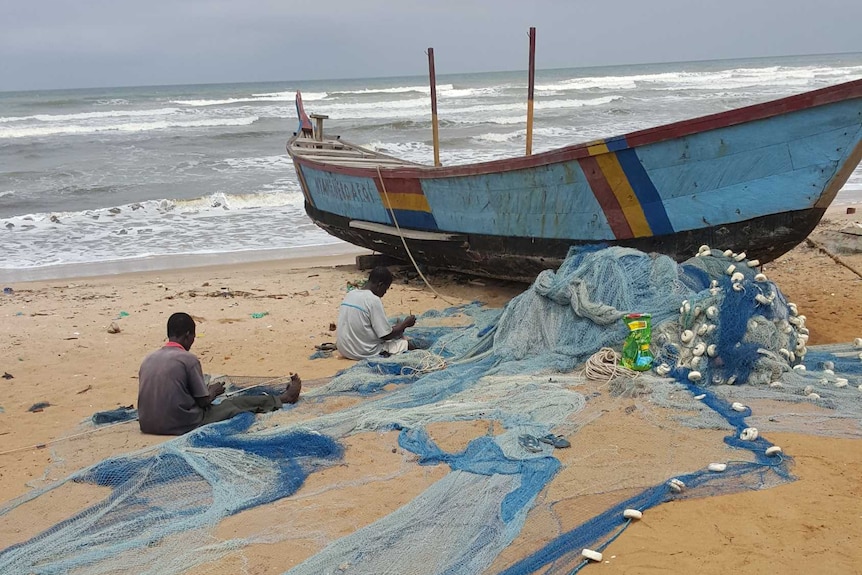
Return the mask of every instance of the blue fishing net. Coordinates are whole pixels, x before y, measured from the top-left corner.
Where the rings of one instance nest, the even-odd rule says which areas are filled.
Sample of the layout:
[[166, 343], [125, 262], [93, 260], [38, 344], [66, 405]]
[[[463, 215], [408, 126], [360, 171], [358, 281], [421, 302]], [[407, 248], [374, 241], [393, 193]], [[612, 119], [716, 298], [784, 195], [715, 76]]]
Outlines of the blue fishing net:
[[[647, 510], [666, 501], [768, 487], [792, 480], [790, 456], [772, 453], [768, 430], [812, 431], [859, 436], [861, 353], [852, 344], [809, 348], [804, 315], [744, 256], [706, 249], [684, 264], [625, 248], [573, 250], [559, 270], [543, 272], [530, 287], [501, 310], [473, 304], [424, 313], [412, 333], [427, 349], [352, 363], [327, 384], [306, 390], [298, 408], [269, 416], [267, 426], [253, 427], [251, 414], [203, 428], [144, 453], [113, 458], [72, 475], [67, 481], [110, 487], [110, 496], [36, 536], [0, 551], [2, 572], [176, 573], [220, 559], [263, 537], [214, 542], [213, 529], [222, 519], [240, 511], [303, 495], [302, 506], [315, 510], [309, 520], [282, 513], [273, 519], [282, 532], [314, 532], [317, 549], [288, 570], [291, 575], [329, 573], [574, 573], [588, 564], [581, 549], [605, 550], [632, 522], [623, 516], [624, 509]], [[632, 311], [652, 314], [654, 370], [636, 376], [612, 369], [597, 376], [588, 370], [604, 347], [619, 350], [628, 330], [621, 318]], [[380, 516], [355, 501], [350, 530], [328, 527], [343, 514], [329, 494], [377, 482], [397, 504]], [[404, 453], [401, 468], [382, 478], [341, 446], [374, 441], [393, 430]], [[417, 495], [402, 500], [389, 482], [417, 467], [446, 470]], [[462, 448], [444, 449], [431, 430], [470, 422], [479, 430]], [[338, 463], [358, 471], [350, 480], [322, 479], [314, 492], [302, 494], [308, 475]], [[550, 444], [523, 442], [550, 434], [567, 436], [573, 447], [555, 450]], [[48, 491], [41, 491], [11, 503], [0, 514], [5, 519]], [[804, 418], [773, 417], [794, 405], [805, 405]]]

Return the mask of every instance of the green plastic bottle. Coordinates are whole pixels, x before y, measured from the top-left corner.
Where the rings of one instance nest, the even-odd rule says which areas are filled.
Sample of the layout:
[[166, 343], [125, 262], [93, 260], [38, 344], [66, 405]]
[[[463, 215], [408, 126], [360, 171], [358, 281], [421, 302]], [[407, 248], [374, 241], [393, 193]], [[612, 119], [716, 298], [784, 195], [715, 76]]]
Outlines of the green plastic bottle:
[[633, 313], [626, 315], [623, 319], [630, 330], [623, 345], [622, 356], [620, 362], [621, 366], [637, 371], [647, 371], [652, 365], [654, 358], [650, 350], [651, 336], [651, 314]]

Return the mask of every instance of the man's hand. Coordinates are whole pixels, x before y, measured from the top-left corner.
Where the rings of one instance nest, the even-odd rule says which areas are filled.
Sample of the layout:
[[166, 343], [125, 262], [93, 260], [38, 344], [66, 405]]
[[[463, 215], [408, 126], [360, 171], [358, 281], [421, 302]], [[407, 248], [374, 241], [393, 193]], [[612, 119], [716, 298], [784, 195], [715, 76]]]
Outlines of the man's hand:
[[217, 383], [210, 384], [209, 387], [210, 394], [210, 398], [215, 398], [224, 393], [225, 389], [223, 382], [215, 382]]
[[404, 326], [405, 328], [414, 326], [416, 322], [416, 316], [411, 314], [412, 315], [407, 316], [404, 321]]

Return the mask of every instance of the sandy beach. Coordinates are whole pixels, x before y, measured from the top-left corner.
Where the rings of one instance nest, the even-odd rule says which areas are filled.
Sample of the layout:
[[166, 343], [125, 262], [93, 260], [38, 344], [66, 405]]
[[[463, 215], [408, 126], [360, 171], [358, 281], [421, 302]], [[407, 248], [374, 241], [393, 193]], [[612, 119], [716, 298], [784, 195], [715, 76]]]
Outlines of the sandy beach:
[[[163, 344], [166, 317], [179, 310], [194, 316], [199, 327], [194, 348], [206, 373], [277, 378], [297, 371], [310, 390], [353, 363], [336, 356], [310, 360], [316, 345], [336, 340], [331, 328], [348, 285], [367, 277], [355, 267], [353, 251], [335, 254], [311, 254], [275, 261], [255, 261], [132, 273], [4, 283], [13, 293], [0, 294], [0, 371], [9, 375], [0, 380], [0, 498], [6, 502], [105, 458], [164, 442], [167, 438], [142, 435], [133, 422], [95, 430], [88, 422], [93, 413], [136, 403], [138, 366], [145, 355]], [[795, 481], [771, 489], [674, 502], [653, 509], [605, 551], [610, 562], [589, 568], [608, 573], [799, 573], [862, 573], [862, 506], [862, 444], [861, 440], [777, 432], [769, 437], [793, 457]], [[396, 452], [396, 432], [359, 434], [346, 441], [345, 460], [351, 464], [313, 475], [295, 496], [224, 519], [215, 532], [218, 538], [244, 536], [290, 515], [295, 526], [314, 521], [321, 508], [313, 496], [323, 485], [349, 481], [364, 472], [382, 476], [398, 471], [397, 480], [348, 488], [329, 498], [330, 517], [318, 527], [334, 539], [384, 516], [446, 474], [444, 466], [420, 467]], [[860, 214], [848, 215], [842, 205], [831, 209], [808, 242], [763, 269], [807, 318], [811, 345], [846, 342], [862, 335], [862, 254], [842, 254], [837, 260], [818, 248], [826, 241], [819, 234], [862, 222]], [[383, 302], [392, 317], [478, 301], [499, 308], [528, 287], [519, 283], [436, 274], [429, 277], [438, 297], [419, 280], [399, 276]], [[13, 512], [0, 519], [0, 549], [21, 542], [104, 496], [104, 489], [70, 484], [38, 504], [38, 518]], [[320, 550], [320, 540], [284, 534], [289, 543], [256, 544], [194, 573], [282, 573]], [[430, 426], [429, 432], [445, 450], [462, 450], [469, 440], [487, 433], [487, 426], [472, 421]], [[611, 412], [597, 438], [621, 446], [646, 439], [632, 439], [624, 414]], [[336, 409], [354, 400], [343, 398], [342, 403], [300, 404], [290, 417], [301, 418]], [[556, 453], [565, 465], [585, 457], [589, 444]], [[513, 549], [535, 549], [528, 525]], [[548, 489], [565, 489], [565, 478], [558, 478]], [[50, 404], [34, 412], [28, 410], [40, 401]], [[119, 333], [108, 333], [112, 323], [119, 327]]]

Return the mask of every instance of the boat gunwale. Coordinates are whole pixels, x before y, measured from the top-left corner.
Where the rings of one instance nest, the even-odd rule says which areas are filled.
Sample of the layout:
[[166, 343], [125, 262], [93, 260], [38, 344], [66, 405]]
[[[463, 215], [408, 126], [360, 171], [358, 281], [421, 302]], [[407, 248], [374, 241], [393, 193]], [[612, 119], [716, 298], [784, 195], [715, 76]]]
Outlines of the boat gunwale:
[[[311, 159], [292, 152], [292, 144], [302, 136], [296, 135], [288, 141], [287, 150], [294, 161], [322, 170], [356, 176], [375, 177], [378, 169], [391, 178], [417, 178], [421, 179], [472, 176], [528, 169], [592, 156], [591, 147], [622, 141], [626, 144], [619, 149], [638, 147], [750, 122], [766, 119], [784, 114], [841, 102], [862, 97], [862, 79], [851, 81], [773, 100], [653, 127], [601, 140], [571, 145], [528, 156], [512, 157], [465, 165], [436, 167], [418, 164], [414, 167], [386, 167], [382, 166], [350, 167]], [[340, 140], [325, 140], [322, 142], [336, 142], [381, 158], [399, 159]]]

